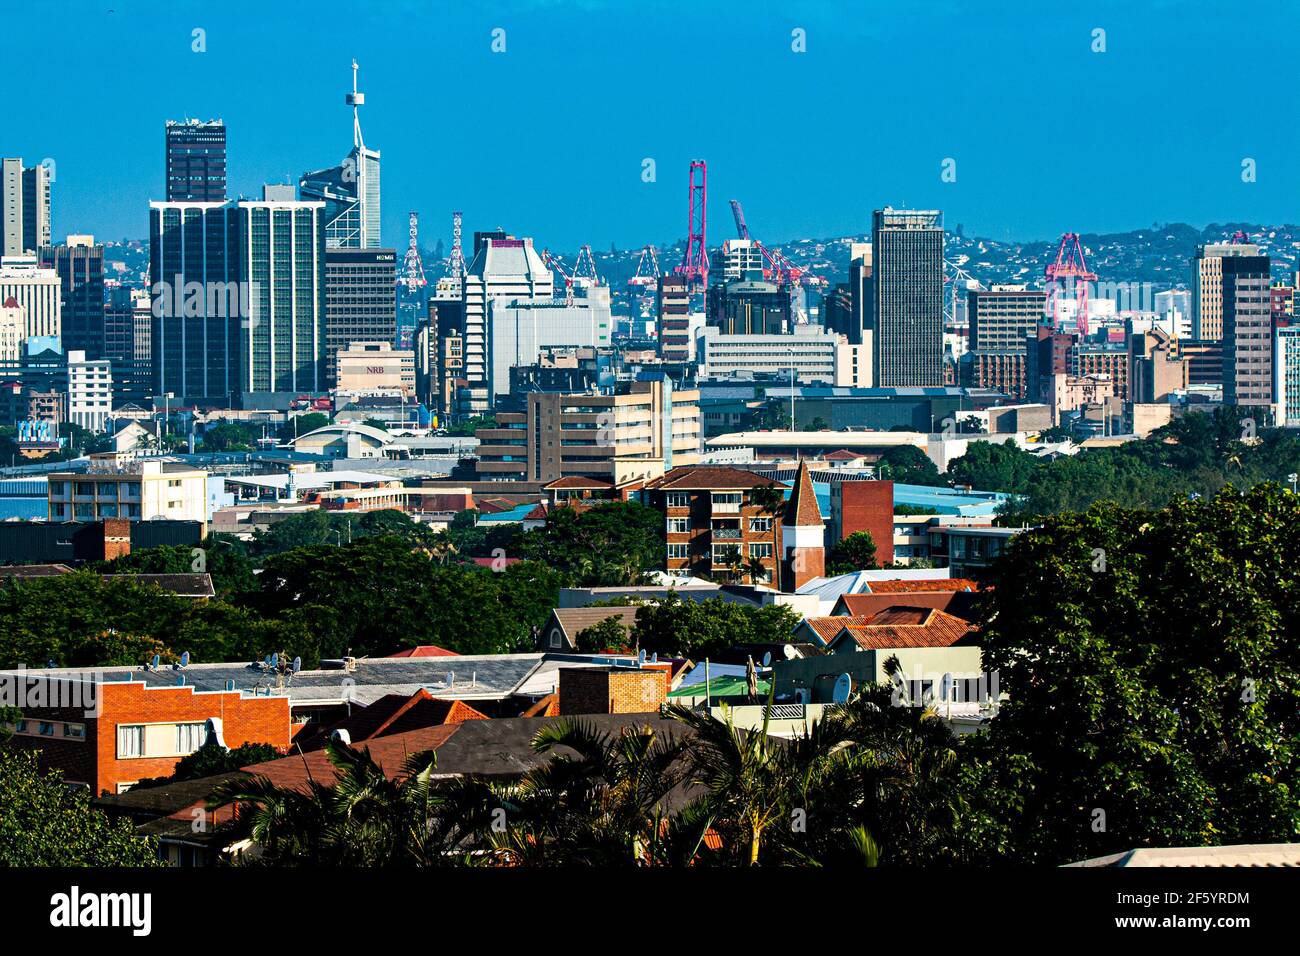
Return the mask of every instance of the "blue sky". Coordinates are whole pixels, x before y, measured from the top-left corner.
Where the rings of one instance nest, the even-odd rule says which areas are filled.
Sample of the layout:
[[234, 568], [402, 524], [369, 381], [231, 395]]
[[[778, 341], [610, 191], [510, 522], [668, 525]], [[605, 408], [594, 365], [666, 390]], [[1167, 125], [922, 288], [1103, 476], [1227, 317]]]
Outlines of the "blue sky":
[[[46, 38], [9, 51], [11, 69], [29, 79], [0, 99], [0, 154], [56, 161], [55, 233], [92, 232], [104, 239], [145, 236], [148, 200], [161, 198], [164, 119], [221, 116], [229, 127], [231, 190], [245, 194], [340, 160], [351, 144], [350, 114], [343, 103], [353, 56], [360, 62], [365, 140], [382, 151], [385, 243], [405, 246], [407, 211], [420, 211], [425, 242], [450, 238], [450, 211], [463, 209], [467, 231], [501, 226], [555, 249], [628, 247], [679, 240], [685, 232], [687, 165], [693, 157], [708, 160], [710, 244], [733, 234], [727, 199], [741, 198], [753, 233], [769, 241], [866, 232], [872, 209], [886, 204], [940, 208], [969, 234], [1025, 239], [1143, 227], [1159, 221], [1300, 221], [1300, 126], [1295, 117], [1295, 54], [1300, 5], [1293, 0], [1046, 3], [1021, 0], [691, 3], [674, 0], [465, 2], [52, 0], [4, 7], [6, 34]], [[1256, 160], [1257, 182], [1242, 183], [1242, 159]], [[657, 182], [641, 182], [642, 161], [655, 159]], [[957, 182], [941, 182], [941, 163], [955, 159]], [[191, 51], [194, 28], [206, 30], [206, 53]], [[506, 52], [491, 52], [494, 28], [505, 29]], [[794, 29], [806, 31], [806, 53], [791, 51]], [[1095, 28], [1105, 29], [1106, 52], [1091, 52]]]

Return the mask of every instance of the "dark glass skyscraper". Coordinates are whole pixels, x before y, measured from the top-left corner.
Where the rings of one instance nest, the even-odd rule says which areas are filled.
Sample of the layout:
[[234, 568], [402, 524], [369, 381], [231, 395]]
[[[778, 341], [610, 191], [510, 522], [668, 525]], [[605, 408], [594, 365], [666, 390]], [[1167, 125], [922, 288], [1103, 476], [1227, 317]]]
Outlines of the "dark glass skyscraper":
[[943, 225], [940, 211], [886, 209], [873, 211], [872, 260], [875, 299], [874, 372], [879, 387], [943, 386]]
[[166, 122], [166, 198], [168, 202], [224, 202], [226, 198], [227, 163], [226, 128], [221, 120], [203, 122], [196, 120], [170, 121]]
[[104, 335], [105, 313], [103, 270], [103, 246], [94, 244], [89, 236], [70, 236], [67, 245], [42, 247], [39, 255], [41, 266], [56, 270], [60, 279], [62, 302], [61, 340], [65, 352], [80, 350], [91, 360], [104, 358]]

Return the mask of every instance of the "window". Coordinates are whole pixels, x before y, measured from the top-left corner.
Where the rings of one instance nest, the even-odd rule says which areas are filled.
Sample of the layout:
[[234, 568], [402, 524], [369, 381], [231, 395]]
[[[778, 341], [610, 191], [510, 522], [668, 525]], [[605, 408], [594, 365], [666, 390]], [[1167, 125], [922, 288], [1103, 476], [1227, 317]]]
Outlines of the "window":
[[42, 721], [38, 723], [38, 733], [42, 736], [54, 736], [56, 727], [55, 723]]
[[206, 722], [201, 723], [186, 723], [177, 725], [177, 741], [176, 752], [180, 754], [190, 754], [202, 747], [206, 734]]
[[667, 521], [667, 533], [674, 534], [689, 533], [690, 529], [690, 519], [686, 518], [669, 518]]
[[674, 559], [687, 559], [689, 556], [689, 545], [684, 543], [678, 544], [667, 544], [667, 558], [671, 560]]
[[770, 517], [756, 517], [749, 519], [749, 527], [751, 532], [756, 533], [770, 533], [772, 530], [772, 523], [773, 519]]
[[690, 507], [690, 492], [668, 492], [666, 495], [666, 503], [667, 507], [673, 508]]
[[769, 559], [772, 557], [773, 549], [772, 543], [750, 543], [748, 547], [749, 551], [750, 558]]
[[118, 734], [117, 753], [118, 758], [143, 757], [144, 749], [144, 725], [118, 725]]
[[64, 725], [64, 736], [69, 738], [80, 739], [84, 739], [85, 735], [85, 726], [82, 724], [75, 724], [69, 723]]

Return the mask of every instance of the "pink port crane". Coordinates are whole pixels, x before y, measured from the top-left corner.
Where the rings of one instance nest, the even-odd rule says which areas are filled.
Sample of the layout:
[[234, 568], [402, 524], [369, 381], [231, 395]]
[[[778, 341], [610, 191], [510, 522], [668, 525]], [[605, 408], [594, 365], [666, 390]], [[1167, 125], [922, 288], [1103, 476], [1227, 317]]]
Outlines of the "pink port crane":
[[1056, 327], [1060, 325], [1061, 295], [1065, 281], [1074, 279], [1074, 297], [1077, 307], [1077, 320], [1078, 332], [1081, 337], [1088, 335], [1088, 283], [1096, 281], [1097, 275], [1088, 271], [1079, 235], [1075, 233], [1064, 233], [1061, 238], [1055, 261], [1048, 264], [1045, 270], [1047, 295], [1046, 300], [1046, 314], [1051, 316]]

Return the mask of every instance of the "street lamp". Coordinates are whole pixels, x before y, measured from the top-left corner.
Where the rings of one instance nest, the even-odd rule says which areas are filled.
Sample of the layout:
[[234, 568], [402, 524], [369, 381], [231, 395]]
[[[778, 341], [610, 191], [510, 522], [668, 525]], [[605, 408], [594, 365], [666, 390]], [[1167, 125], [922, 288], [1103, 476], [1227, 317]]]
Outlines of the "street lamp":
[[1287, 478], [1291, 486], [1291, 490], [1293, 494], [1297, 494], [1297, 481], [1300, 480], [1300, 474], [1294, 473], [1290, 473]]

